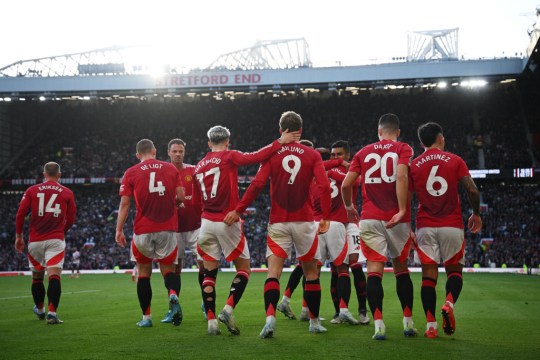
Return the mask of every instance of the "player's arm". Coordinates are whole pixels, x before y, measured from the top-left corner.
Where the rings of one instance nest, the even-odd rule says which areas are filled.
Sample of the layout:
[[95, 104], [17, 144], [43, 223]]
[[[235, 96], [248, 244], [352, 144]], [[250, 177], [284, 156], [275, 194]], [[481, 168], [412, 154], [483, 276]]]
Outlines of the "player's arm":
[[178, 206], [185, 201], [185, 195], [184, 188], [183, 186], [180, 186], [176, 187], [176, 201]]
[[30, 209], [31, 201], [26, 192], [22, 199], [17, 212], [16, 217], [16, 231], [15, 248], [17, 252], [22, 253], [24, 250], [25, 245], [23, 236], [24, 224], [25, 218], [28, 213]]
[[347, 166], [349, 165], [349, 163], [341, 159], [333, 159], [329, 160], [323, 161], [323, 163], [325, 170], [330, 170], [330, 169], [338, 167], [342, 165]]
[[260, 168], [255, 177], [234, 210], [229, 212], [225, 217], [224, 221], [227, 225], [231, 225], [239, 220], [240, 215], [245, 212], [247, 208], [258, 195], [265, 185], [270, 175], [270, 162], [265, 162], [267, 163], [262, 164]]
[[346, 210], [347, 210], [348, 220], [353, 223], [359, 223], [359, 215], [353, 202], [353, 188], [358, 178], [361, 178], [361, 176], [358, 172], [352, 171], [348, 171], [346, 176], [342, 183], [341, 192], [342, 190], [342, 197]]
[[199, 188], [199, 186], [196, 181], [192, 182], [192, 198], [191, 202], [193, 207], [198, 214], [202, 214], [203, 209], [202, 196], [201, 192]]
[[470, 176], [465, 176], [460, 179], [460, 182], [465, 189], [467, 193], [469, 201], [473, 212], [469, 218], [468, 222], [468, 226], [469, 230], [473, 233], [477, 233], [481, 230], [482, 226], [482, 220], [480, 214], [480, 193], [473, 180]]
[[115, 239], [119, 246], [124, 247], [126, 246], [126, 241], [123, 230], [126, 221], [128, 216], [130, 205], [130, 201], [131, 197], [126, 195], [122, 195], [121, 198], [118, 213], [116, 228], [116, 234]]
[[397, 167], [396, 192], [398, 203], [399, 210], [387, 223], [385, 227], [387, 228], [391, 228], [398, 224], [402, 220], [406, 213], [408, 205], [410, 202], [408, 180], [409, 182], [408, 173], [408, 165], [402, 164], [398, 164]]
[[234, 164], [238, 166], [248, 165], [253, 164], [260, 163], [270, 158], [276, 151], [280, 149], [282, 145], [286, 144], [291, 142], [300, 140], [300, 132], [296, 131], [294, 132], [290, 132], [284, 131], [279, 139], [266, 146], [262, 148], [257, 151], [249, 153], [244, 153], [239, 151], [235, 151], [231, 152], [232, 156], [231, 158]]
[[319, 233], [322, 234], [327, 232], [329, 228], [330, 223], [329, 219], [331, 210], [331, 192], [330, 183], [323, 165], [322, 161], [318, 161], [315, 165], [314, 169], [314, 173], [315, 181], [319, 190], [319, 196], [322, 215], [322, 218], [319, 225]]
[[70, 200], [67, 205], [67, 211], [66, 224], [64, 228], [64, 233], [68, 231], [71, 228], [75, 221], [77, 208], [76, 209], [76, 204], [75, 199], [72, 192]]

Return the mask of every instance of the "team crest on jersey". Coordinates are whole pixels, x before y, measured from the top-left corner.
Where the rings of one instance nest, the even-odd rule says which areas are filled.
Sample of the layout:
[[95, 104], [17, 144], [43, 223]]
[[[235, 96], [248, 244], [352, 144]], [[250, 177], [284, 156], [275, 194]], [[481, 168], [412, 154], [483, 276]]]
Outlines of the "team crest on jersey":
[[186, 182], [190, 182], [192, 181], [192, 177], [191, 175], [187, 175], [186, 177], [185, 175], [185, 180]]

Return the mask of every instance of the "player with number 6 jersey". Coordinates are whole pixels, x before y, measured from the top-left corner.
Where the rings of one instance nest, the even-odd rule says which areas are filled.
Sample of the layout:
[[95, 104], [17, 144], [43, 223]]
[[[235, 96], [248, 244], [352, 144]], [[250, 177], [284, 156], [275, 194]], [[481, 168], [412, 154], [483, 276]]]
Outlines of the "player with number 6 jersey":
[[473, 233], [479, 232], [483, 224], [480, 215], [480, 196], [464, 161], [457, 155], [444, 151], [445, 141], [442, 128], [439, 124], [431, 122], [419, 126], [418, 136], [425, 149], [424, 153], [412, 161], [410, 176], [412, 188], [416, 192], [419, 204], [416, 220], [417, 244], [416, 248], [422, 265], [422, 281], [421, 296], [427, 323], [425, 337], [436, 338], [438, 334], [437, 323], [435, 317], [436, 295], [435, 289], [438, 276], [438, 266], [441, 261], [444, 265], [447, 274], [446, 289], [446, 298], [441, 310], [444, 332], [448, 335], [455, 333], [454, 305], [460, 294], [463, 285], [462, 272], [464, 261], [464, 251], [465, 245], [461, 204], [459, 198], [458, 185], [462, 184], [467, 192], [473, 212], [468, 221], [468, 228]]
[[379, 141], [364, 147], [355, 155], [342, 186], [343, 199], [351, 222], [358, 221], [358, 214], [352, 202], [352, 186], [357, 179], [361, 178], [362, 194], [362, 211], [359, 224], [362, 250], [367, 259], [367, 297], [375, 325], [374, 340], [386, 340], [385, 326], [383, 320], [383, 296], [382, 278], [388, 253], [392, 260], [396, 283], [397, 292], [403, 311], [404, 336], [416, 336], [417, 332], [412, 321], [413, 286], [409, 273], [407, 261], [412, 241], [412, 235], [410, 227], [410, 199], [408, 191], [408, 171], [413, 153], [412, 148], [407, 144], [397, 141], [400, 134], [399, 119], [395, 114], [383, 114], [379, 120], [378, 131]]
[[233, 315], [233, 310], [240, 300], [247, 285], [250, 273], [250, 258], [247, 243], [243, 233], [241, 221], [237, 221], [229, 226], [223, 222], [227, 213], [235, 208], [239, 200], [238, 191], [238, 167], [261, 162], [267, 159], [284, 144], [299, 139], [300, 133], [284, 131], [281, 137], [267, 146], [253, 153], [245, 153], [235, 150], [229, 150], [230, 131], [222, 126], [214, 126], [208, 130], [208, 145], [211, 150], [195, 167], [192, 201], [196, 207], [202, 202], [203, 210], [197, 248], [199, 255], [203, 258], [204, 276], [202, 287], [202, 297], [208, 323], [208, 335], [220, 335], [215, 312], [215, 302], [216, 294], [215, 287], [220, 257], [224, 255], [226, 260], [234, 263], [237, 273], [232, 282], [229, 295], [225, 306], [218, 316], [219, 320], [226, 325], [228, 331], [234, 335], [239, 335], [240, 331], [235, 322]]
[[46, 269], [49, 281], [47, 293], [48, 299], [48, 305], [47, 324], [62, 324], [56, 313], [61, 295], [61, 275], [65, 254], [65, 232], [69, 230], [75, 220], [76, 208], [74, 196], [72, 191], [59, 183], [61, 174], [60, 165], [54, 162], [50, 162], [44, 165], [43, 175], [45, 179], [43, 183], [32, 186], [26, 190], [20, 204], [16, 217], [16, 236], [15, 247], [17, 252], [22, 253], [24, 249], [23, 227], [26, 215], [31, 211], [28, 250], [29, 267], [32, 272], [32, 295], [35, 303], [34, 312], [40, 320], [45, 320], [45, 311], [44, 307], [45, 289], [43, 282]]

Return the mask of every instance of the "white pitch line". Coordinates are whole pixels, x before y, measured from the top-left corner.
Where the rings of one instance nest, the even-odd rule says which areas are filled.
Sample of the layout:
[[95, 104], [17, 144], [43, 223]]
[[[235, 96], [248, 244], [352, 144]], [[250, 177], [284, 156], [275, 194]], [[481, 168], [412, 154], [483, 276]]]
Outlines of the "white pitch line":
[[[101, 292], [103, 290], [82, 290], [84, 291], [70, 292], [62, 293], [62, 296], [70, 294], [74, 294], [87, 293]], [[1, 300], [20, 299], [25, 298], [29, 298], [33, 297], [30, 295], [26, 295], [28, 296], [24, 296], [6, 297], [0, 298], [0, 302]]]

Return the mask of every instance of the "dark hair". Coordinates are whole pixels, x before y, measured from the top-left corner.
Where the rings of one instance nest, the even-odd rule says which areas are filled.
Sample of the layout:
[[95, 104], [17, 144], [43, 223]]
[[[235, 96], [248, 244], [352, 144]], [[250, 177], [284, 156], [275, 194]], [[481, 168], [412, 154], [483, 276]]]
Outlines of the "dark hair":
[[386, 132], [394, 132], [398, 130], [399, 130], [399, 120], [398, 116], [392, 113], [386, 113], [388, 114], [383, 114], [379, 119], [378, 124], [379, 128]]
[[424, 147], [428, 147], [432, 146], [435, 142], [438, 135], [443, 133], [442, 127], [438, 124], [434, 122], [429, 122], [419, 126], [417, 133], [418, 133], [418, 137], [420, 141]]
[[302, 119], [300, 115], [292, 111], [287, 111], [282, 114], [279, 123], [280, 128], [282, 131], [289, 130], [289, 132], [298, 131], [302, 128], [302, 123], [303, 123]]
[[350, 153], [350, 146], [348, 141], [343, 140], [339, 140], [335, 142], [334, 142], [331, 147], [334, 148], [343, 148], [345, 151], [345, 153]]
[[150, 152], [155, 149], [154, 143], [151, 140], [147, 139], [142, 139], [137, 143], [136, 148], [137, 153], [141, 155], [146, 154]]
[[313, 142], [310, 142], [312, 141], [305, 139], [303, 139], [299, 141], [300, 144], [311, 147], [312, 148], [314, 148], [314, 146]]
[[49, 162], [44, 165], [44, 173], [48, 176], [54, 177], [61, 173], [59, 164], [55, 162]]
[[186, 146], [186, 142], [181, 139], [177, 138], [170, 140], [168, 144], [168, 150], [170, 151], [172, 145], [177, 144], [177, 145], [181, 145], [185, 147]]

